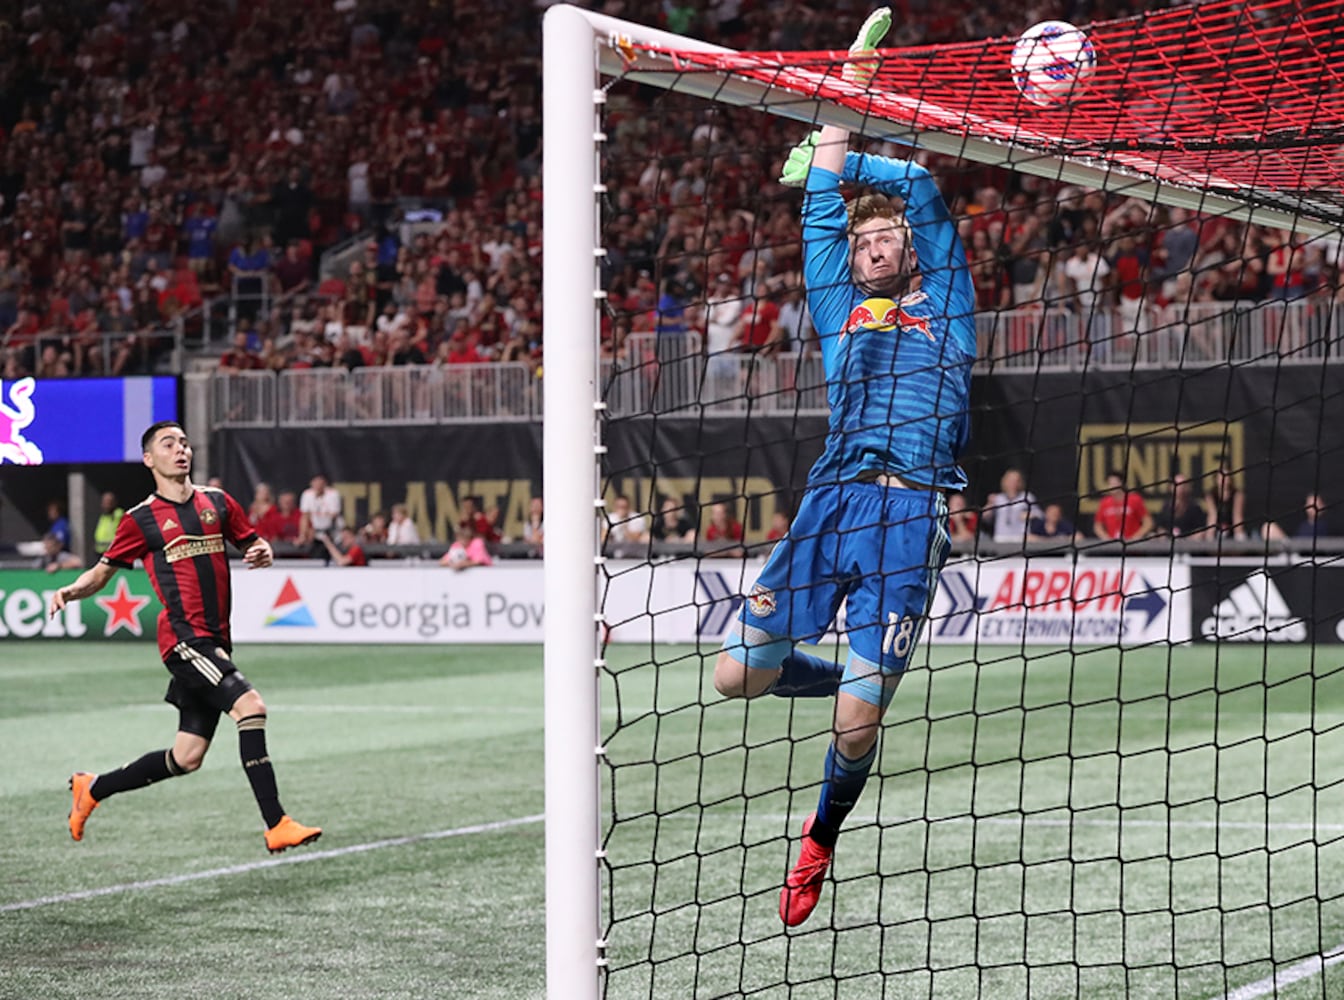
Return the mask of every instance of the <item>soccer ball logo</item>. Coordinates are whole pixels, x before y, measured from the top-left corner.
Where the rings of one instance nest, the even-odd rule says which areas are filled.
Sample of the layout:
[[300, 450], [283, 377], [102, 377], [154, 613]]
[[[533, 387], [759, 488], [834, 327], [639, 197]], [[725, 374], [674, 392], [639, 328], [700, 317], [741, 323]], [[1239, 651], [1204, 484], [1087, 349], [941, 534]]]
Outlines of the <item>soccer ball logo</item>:
[[1037, 105], [1045, 107], [1064, 104], [1078, 95], [1096, 68], [1096, 51], [1086, 34], [1074, 25], [1061, 21], [1044, 21], [1030, 27], [1019, 38], [1014, 47], [1011, 58], [1014, 83], [1024, 98]]

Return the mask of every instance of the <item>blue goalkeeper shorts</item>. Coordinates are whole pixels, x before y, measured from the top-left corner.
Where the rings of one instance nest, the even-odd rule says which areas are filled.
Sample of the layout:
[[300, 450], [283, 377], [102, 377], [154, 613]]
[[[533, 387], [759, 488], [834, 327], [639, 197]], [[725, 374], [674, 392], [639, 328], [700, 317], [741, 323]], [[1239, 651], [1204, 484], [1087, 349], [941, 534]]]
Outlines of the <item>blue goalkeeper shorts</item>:
[[776, 669], [797, 642], [815, 642], [832, 626], [843, 600], [845, 607], [844, 632], [851, 647], [841, 690], [875, 704], [886, 705], [915, 647], [949, 551], [946, 502], [941, 492], [895, 488], [874, 483], [852, 482], [809, 489], [785, 539], [775, 547], [722, 646], [733, 658], [751, 668]]

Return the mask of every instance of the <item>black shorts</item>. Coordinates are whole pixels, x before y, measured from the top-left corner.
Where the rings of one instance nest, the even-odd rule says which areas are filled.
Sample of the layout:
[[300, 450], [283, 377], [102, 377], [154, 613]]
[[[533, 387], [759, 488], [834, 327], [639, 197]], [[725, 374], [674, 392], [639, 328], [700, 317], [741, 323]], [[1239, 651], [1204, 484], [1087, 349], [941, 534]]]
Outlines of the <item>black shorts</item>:
[[164, 700], [179, 708], [179, 730], [197, 735], [209, 740], [213, 738], [221, 713], [227, 713], [242, 694], [253, 689], [251, 684], [235, 666], [226, 650], [210, 639], [197, 639], [180, 642], [164, 662], [172, 676]]

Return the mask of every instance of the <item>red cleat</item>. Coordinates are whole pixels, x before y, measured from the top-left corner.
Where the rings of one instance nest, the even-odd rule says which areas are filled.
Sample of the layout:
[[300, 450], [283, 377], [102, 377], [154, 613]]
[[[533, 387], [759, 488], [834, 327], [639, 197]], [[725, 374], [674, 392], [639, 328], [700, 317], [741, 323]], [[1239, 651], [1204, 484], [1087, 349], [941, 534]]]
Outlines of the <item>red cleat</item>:
[[825, 877], [832, 860], [834, 848], [823, 846], [808, 836], [816, 817], [815, 811], [805, 820], [802, 830], [802, 844], [799, 858], [788, 875], [780, 899], [780, 916], [785, 925], [792, 927], [802, 924], [811, 914], [818, 903]]

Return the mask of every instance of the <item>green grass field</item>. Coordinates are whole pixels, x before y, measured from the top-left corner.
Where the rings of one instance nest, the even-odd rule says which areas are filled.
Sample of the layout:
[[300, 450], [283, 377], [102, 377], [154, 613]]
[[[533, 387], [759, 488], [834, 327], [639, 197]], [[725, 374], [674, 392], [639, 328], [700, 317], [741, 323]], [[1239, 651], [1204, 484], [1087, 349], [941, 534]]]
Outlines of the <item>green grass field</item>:
[[[785, 935], [776, 915], [777, 893], [802, 818], [813, 808], [829, 719], [829, 701], [721, 703], [689, 648], [612, 649], [604, 694], [607, 824], [608, 998], [696, 998], [1225, 997], [1344, 997], [1344, 964], [1310, 962], [1344, 942], [1344, 672], [1310, 650], [1248, 648], [1098, 651], [1023, 657], [937, 648], [896, 695], [874, 777], [840, 843], [834, 875], [811, 922]], [[0, 997], [534, 998], [544, 991], [541, 652], [535, 648], [240, 648], [239, 663], [268, 699], [270, 748], [288, 810], [327, 829], [319, 844], [270, 859], [227, 723], [201, 772], [110, 800], [92, 816], [84, 843], [71, 843], [64, 825], [72, 769], [106, 769], [169, 741], [176, 717], [159, 699], [167, 678], [149, 645], [8, 645], [0, 666], [0, 741], [7, 765], [0, 773]]]

